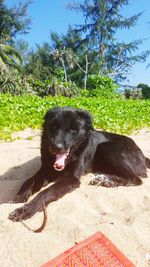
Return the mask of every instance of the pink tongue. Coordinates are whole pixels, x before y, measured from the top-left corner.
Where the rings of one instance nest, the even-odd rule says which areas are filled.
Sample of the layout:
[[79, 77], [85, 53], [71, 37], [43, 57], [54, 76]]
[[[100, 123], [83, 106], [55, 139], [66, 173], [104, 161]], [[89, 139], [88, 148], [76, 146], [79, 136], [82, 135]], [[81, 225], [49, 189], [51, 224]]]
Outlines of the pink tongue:
[[67, 157], [69, 151], [63, 154], [58, 154], [56, 155], [56, 159], [54, 164], [54, 168], [62, 170], [60, 169], [63, 169], [65, 166], [65, 161]]

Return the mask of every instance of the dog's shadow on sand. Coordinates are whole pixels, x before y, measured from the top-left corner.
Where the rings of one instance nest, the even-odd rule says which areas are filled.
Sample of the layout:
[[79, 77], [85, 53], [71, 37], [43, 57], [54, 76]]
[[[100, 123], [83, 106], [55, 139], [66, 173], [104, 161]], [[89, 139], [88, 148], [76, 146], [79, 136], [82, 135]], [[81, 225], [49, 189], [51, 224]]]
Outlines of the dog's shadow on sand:
[[24, 163], [20, 165], [14, 166], [14, 167], [9, 169], [2, 175], [0, 175], [0, 204], [4, 203], [8, 203], [12, 201], [23, 183], [23, 182], [29, 178], [34, 174], [40, 169], [40, 157], [36, 157], [31, 160]]

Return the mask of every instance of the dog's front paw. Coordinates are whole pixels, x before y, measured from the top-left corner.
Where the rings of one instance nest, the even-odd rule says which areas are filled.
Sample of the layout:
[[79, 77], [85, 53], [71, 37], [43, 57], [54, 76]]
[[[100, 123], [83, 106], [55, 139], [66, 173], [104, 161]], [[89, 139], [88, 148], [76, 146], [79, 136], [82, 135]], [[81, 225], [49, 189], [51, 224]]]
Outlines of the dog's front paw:
[[32, 215], [33, 217], [34, 212], [33, 207], [27, 206], [29, 205], [25, 205], [20, 208], [15, 209], [14, 211], [10, 213], [8, 219], [12, 220], [13, 221], [20, 221], [25, 220], [31, 217]]
[[20, 221], [28, 219], [34, 215], [37, 211], [41, 211], [42, 209], [42, 203], [38, 202], [36, 203], [31, 201], [31, 202], [28, 203], [21, 207], [16, 209], [8, 215], [10, 216], [7, 218], [13, 221]]

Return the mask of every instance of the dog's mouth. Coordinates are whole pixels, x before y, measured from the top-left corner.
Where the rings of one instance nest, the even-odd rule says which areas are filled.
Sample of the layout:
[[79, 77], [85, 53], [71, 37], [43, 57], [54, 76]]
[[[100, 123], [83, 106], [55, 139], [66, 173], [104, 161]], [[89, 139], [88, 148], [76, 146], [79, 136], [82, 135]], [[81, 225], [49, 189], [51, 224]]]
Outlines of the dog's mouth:
[[70, 150], [69, 148], [65, 153], [59, 153], [61, 154], [57, 153], [56, 156], [56, 158], [53, 166], [55, 170], [60, 171], [62, 171], [65, 167], [67, 158], [69, 154]]

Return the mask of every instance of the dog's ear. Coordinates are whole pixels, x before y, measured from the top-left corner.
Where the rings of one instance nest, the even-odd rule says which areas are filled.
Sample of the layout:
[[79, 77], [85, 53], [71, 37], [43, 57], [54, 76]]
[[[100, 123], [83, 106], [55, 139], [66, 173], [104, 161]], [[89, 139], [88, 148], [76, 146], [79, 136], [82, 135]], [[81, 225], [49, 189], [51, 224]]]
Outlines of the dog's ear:
[[51, 118], [52, 120], [55, 114], [56, 113], [61, 109], [59, 107], [55, 107], [53, 108], [48, 110], [45, 115], [44, 118], [45, 121], [49, 120], [50, 122]]
[[78, 110], [78, 113], [81, 119], [84, 119], [86, 128], [88, 130], [93, 129], [93, 123], [92, 118], [90, 114], [91, 113], [89, 113], [86, 111], [82, 110]]

